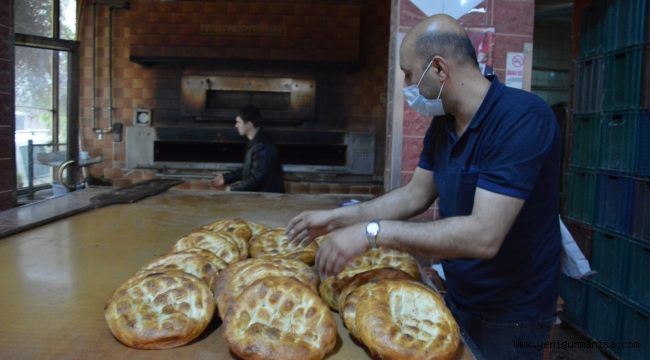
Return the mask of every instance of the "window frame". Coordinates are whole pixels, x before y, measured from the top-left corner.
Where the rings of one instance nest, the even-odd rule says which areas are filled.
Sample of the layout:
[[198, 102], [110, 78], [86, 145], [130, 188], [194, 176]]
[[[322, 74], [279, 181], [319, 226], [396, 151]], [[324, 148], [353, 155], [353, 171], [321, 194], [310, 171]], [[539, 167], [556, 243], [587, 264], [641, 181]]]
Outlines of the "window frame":
[[[68, 73], [67, 94], [67, 120], [66, 139], [67, 159], [75, 160], [72, 166], [67, 167], [67, 174], [68, 182], [77, 184], [79, 152], [78, 144], [79, 130], [79, 121], [78, 117], [79, 111], [79, 40], [62, 39], [60, 32], [60, 0], [51, 0], [52, 16], [57, 21], [52, 21], [52, 37], [15, 33], [14, 46], [51, 50], [52, 78], [51, 90], [52, 94], [51, 104], [52, 118], [52, 135], [51, 142], [54, 149], [58, 149], [61, 144], [59, 131], [60, 127], [60, 84], [59, 71], [60, 64], [59, 60], [60, 52], [67, 52], [69, 56], [67, 69]], [[31, 200], [36, 187], [16, 188], [18, 195], [28, 194]], [[77, 0], [77, 9], [79, 4], [81, 0]], [[75, 27], [79, 23], [78, 18]], [[41, 187], [49, 187], [47, 184]]]

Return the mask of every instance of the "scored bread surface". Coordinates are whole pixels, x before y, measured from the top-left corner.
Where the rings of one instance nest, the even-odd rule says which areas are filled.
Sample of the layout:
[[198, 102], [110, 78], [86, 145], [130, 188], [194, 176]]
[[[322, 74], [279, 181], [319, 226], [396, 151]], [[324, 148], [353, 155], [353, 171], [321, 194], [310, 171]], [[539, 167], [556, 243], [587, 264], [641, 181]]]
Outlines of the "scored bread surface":
[[157, 271], [178, 270], [191, 274], [202, 280], [213, 290], [216, 285], [216, 280], [219, 272], [224, 269], [227, 265], [224, 261], [212, 253], [206, 250], [195, 248], [196, 250], [187, 250], [175, 253], [166, 254], [156, 258], [144, 265], [136, 275], [155, 270]]
[[105, 319], [112, 333], [119, 341], [128, 346], [143, 349], [165, 349], [185, 345], [197, 337], [206, 327], [211, 320], [214, 312], [215, 304], [212, 294], [207, 285], [194, 276], [178, 270], [171, 270], [163, 272], [154, 272], [142, 274], [128, 280], [116, 290], [105, 306]]
[[251, 284], [256, 281], [263, 278], [273, 276], [282, 276], [291, 277], [301, 282], [317, 294], [318, 275], [309, 267], [300, 261], [288, 259], [259, 259], [251, 258], [233, 264], [226, 268], [217, 278], [217, 283], [215, 289], [215, 298], [217, 302], [218, 313], [223, 320], [228, 310], [242, 292]]
[[242, 219], [225, 219], [223, 220], [219, 220], [210, 224], [204, 226], [205, 229], [216, 232], [224, 232], [229, 234], [240, 238], [247, 242], [251, 239], [252, 235], [252, 230], [248, 222]]
[[212, 264], [221, 272], [223, 270], [228, 266], [228, 263], [224, 260], [210, 251], [196, 247], [192, 247], [194, 248], [189, 248], [178, 252], [181, 253], [190, 253], [195, 254], [201, 256], [207, 257]]
[[341, 272], [334, 276], [323, 279], [319, 287], [319, 291], [322, 297], [331, 308], [338, 311], [339, 307], [338, 300], [341, 291], [350, 281], [356, 275], [373, 269], [388, 268], [394, 268], [402, 271], [415, 279], [419, 279], [419, 272], [416, 260], [408, 253], [385, 248], [374, 248], [354, 258], [345, 264]]
[[220, 257], [229, 264], [237, 261], [241, 259], [241, 257], [238, 245], [233, 241], [232, 237], [226, 234], [221, 234], [206, 230], [201, 230], [190, 233], [178, 240], [174, 246], [173, 251], [177, 252], [196, 247], [209, 251]]
[[236, 245], [239, 252], [239, 259], [244, 259], [248, 257], [248, 241], [241, 237], [235, 235], [228, 232], [213, 232], [216, 234], [224, 237], [228, 239], [228, 240]]
[[354, 275], [340, 292], [336, 302], [340, 310], [342, 308], [346, 297], [358, 287], [368, 283], [374, 283], [386, 279], [393, 279], [414, 280], [411, 276], [400, 270], [393, 268], [378, 268]]
[[259, 235], [267, 231], [271, 230], [271, 228], [263, 224], [258, 223], [254, 222], [248, 221], [248, 226], [250, 227], [252, 234], [251, 239], [254, 237]]
[[353, 337], [357, 338], [356, 323], [356, 312], [358, 303], [365, 297], [371, 297], [374, 292], [378, 287], [378, 282], [371, 282], [364, 284], [357, 287], [346, 296], [344, 301], [341, 305], [340, 313], [345, 326]]
[[253, 238], [250, 242], [249, 250], [251, 257], [258, 258], [285, 258], [299, 260], [311, 266], [314, 262], [318, 248], [318, 244], [313, 241], [308, 246], [296, 245], [292, 244], [286, 235], [284, 228], [275, 228]]
[[460, 342], [459, 327], [440, 296], [424, 285], [413, 281], [397, 280], [382, 280], [372, 285], [369, 291], [362, 292], [356, 306], [354, 325], [355, 336], [366, 346], [373, 356], [385, 359], [452, 359], [456, 356]]
[[274, 276], [258, 280], [249, 286], [228, 311], [224, 321], [226, 340], [231, 350], [239, 357], [245, 359], [321, 359], [335, 347], [337, 335], [337, 326], [330, 311], [317, 294], [302, 283], [292, 278]]
[[226, 238], [237, 245], [240, 255], [240, 259], [248, 258], [248, 242], [251, 237], [251, 230], [246, 221], [239, 219], [233, 219], [231, 220], [221, 220], [208, 225], [203, 226], [199, 231], [205, 230], [206, 231], [210, 231]]

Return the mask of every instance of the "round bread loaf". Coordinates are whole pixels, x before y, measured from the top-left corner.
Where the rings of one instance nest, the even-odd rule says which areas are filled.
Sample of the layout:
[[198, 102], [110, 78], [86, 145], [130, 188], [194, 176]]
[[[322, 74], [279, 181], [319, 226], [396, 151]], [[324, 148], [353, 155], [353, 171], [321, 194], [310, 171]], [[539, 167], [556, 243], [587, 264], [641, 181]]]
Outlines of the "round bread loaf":
[[212, 231], [218, 235], [227, 238], [228, 240], [236, 245], [239, 252], [239, 259], [242, 260], [248, 257], [248, 241], [243, 238], [233, 234], [226, 232]]
[[459, 327], [439, 295], [421, 283], [402, 280], [382, 280], [371, 285], [371, 290], [362, 293], [356, 305], [355, 324], [353, 328], [356, 336], [368, 349], [373, 356], [384, 359], [407, 359], [411, 360], [428, 359], [452, 359], [456, 356], [460, 343]]
[[249, 250], [252, 258], [283, 258], [299, 260], [309, 265], [314, 264], [316, 253], [319, 247], [315, 241], [306, 246], [292, 244], [286, 235], [284, 228], [275, 228], [255, 237], [250, 242]]
[[241, 219], [235, 218], [237, 219], [229, 219], [219, 220], [212, 223], [204, 226], [203, 228], [211, 231], [218, 232], [225, 232], [229, 234], [240, 238], [247, 242], [251, 239], [252, 235], [252, 230], [247, 221]]
[[252, 232], [252, 238], [261, 234], [267, 231], [271, 230], [271, 228], [263, 224], [258, 223], [249, 221], [247, 221], [248, 224]]
[[318, 295], [302, 283], [292, 278], [275, 276], [261, 279], [250, 285], [241, 295], [236, 303], [229, 309], [224, 321], [226, 340], [232, 352], [242, 359], [302, 360], [322, 359], [335, 347], [337, 336], [337, 326], [331, 312]]
[[271, 276], [284, 276], [294, 278], [304, 284], [317, 294], [318, 275], [309, 267], [300, 261], [288, 259], [257, 259], [251, 258], [235, 263], [227, 267], [217, 278], [217, 284], [215, 288], [215, 297], [217, 304], [218, 312], [223, 320], [228, 310], [244, 290], [254, 282], [260, 279]]
[[147, 272], [156, 271], [179, 270], [195, 276], [204, 281], [213, 292], [216, 285], [216, 280], [219, 272], [227, 266], [226, 262], [209, 251], [197, 248], [192, 248], [179, 252], [162, 255], [146, 263], [136, 275], [137, 276]]
[[353, 338], [357, 338], [356, 325], [356, 311], [359, 301], [365, 297], [370, 297], [377, 286], [377, 282], [370, 282], [359, 286], [347, 294], [343, 303], [341, 303], [341, 316], [345, 326], [349, 331]]
[[128, 346], [141, 349], [163, 349], [181, 346], [187, 344], [201, 334], [211, 320], [214, 312], [215, 304], [211, 291], [206, 284], [194, 276], [178, 270], [170, 270], [162, 272], [154, 272], [146, 273], [130, 279], [116, 290], [105, 306], [105, 319], [112, 333], [119, 341]]
[[392, 268], [400, 270], [411, 276], [413, 280], [419, 278], [419, 272], [416, 260], [408, 253], [386, 248], [374, 248], [354, 258], [346, 263], [339, 274], [323, 279], [319, 287], [320, 295], [331, 308], [338, 311], [339, 307], [338, 300], [341, 291], [350, 281], [356, 275], [373, 269], [388, 268]]
[[207, 257], [213, 265], [218, 268], [219, 272], [225, 269], [229, 264], [224, 260], [210, 251], [198, 247], [194, 247], [190, 248], [181, 251], [178, 253], [187, 253], [198, 254], [196, 255]]
[[221, 258], [229, 264], [237, 261], [241, 259], [239, 247], [233, 239], [233, 237], [222, 233], [217, 233], [207, 230], [200, 230], [191, 233], [178, 240], [174, 246], [173, 251], [177, 252], [196, 247], [209, 251]]
[[374, 283], [386, 279], [391, 279], [414, 280], [411, 276], [400, 270], [393, 268], [379, 268], [360, 273], [353, 276], [346, 284], [340, 292], [336, 302], [339, 309], [342, 309], [347, 296], [358, 287], [368, 283]]

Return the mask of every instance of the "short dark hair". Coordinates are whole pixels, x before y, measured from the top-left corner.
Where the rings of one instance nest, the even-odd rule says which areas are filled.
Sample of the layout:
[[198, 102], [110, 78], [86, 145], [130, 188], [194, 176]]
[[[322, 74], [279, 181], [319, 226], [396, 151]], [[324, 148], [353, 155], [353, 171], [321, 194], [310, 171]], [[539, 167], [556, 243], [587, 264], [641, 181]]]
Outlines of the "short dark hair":
[[477, 58], [475, 49], [468, 36], [464, 34], [445, 32], [425, 32], [416, 40], [415, 49], [418, 56], [426, 60], [423, 66], [426, 67], [431, 59], [437, 55], [450, 59], [453, 59], [460, 64], [466, 64], [478, 66]]
[[262, 123], [262, 117], [259, 108], [253, 105], [246, 105], [239, 109], [237, 114], [242, 120], [246, 122], [250, 122], [256, 127], [260, 127]]

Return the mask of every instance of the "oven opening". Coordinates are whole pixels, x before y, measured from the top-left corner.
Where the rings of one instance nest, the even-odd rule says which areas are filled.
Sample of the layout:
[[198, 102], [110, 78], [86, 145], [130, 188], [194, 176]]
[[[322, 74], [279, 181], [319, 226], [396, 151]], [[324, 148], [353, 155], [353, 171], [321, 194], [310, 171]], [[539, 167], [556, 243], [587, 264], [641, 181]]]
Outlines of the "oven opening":
[[[243, 163], [245, 148], [245, 143], [223, 142], [170, 141], [154, 141], [154, 162], [163, 162], [204, 163]], [[278, 149], [282, 165], [309, 165], [346, 166], [347, 145], [341, 144], [286, 144], [278, 143]]]

